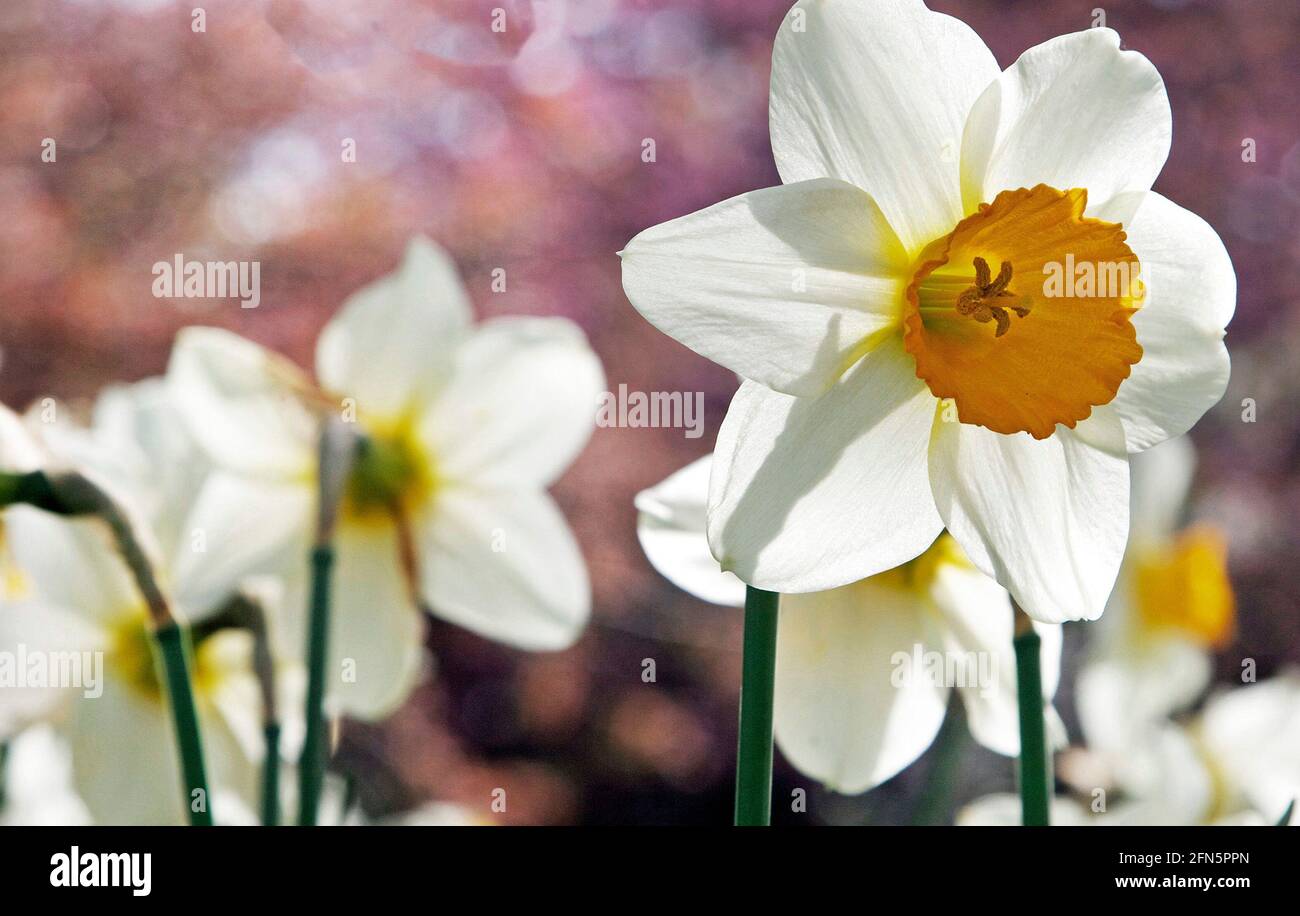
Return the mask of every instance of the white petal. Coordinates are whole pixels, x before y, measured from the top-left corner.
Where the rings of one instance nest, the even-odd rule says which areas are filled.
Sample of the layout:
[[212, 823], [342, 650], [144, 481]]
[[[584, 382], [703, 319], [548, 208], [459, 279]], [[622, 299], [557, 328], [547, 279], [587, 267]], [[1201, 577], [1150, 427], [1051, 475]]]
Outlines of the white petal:
[[38, 725], [27, 729], [10, 742], [5, 767], [6, 789], [6, 803], [0, 810], [0, 826], [88, 826], [91, 821], [90, 813], [72, 788], [70, 752], [65, 742], [52, 726]]
[[[1022, 824], [1022, 803], [1019, 795], [1008, 793], [999, 793], [980, 798], [960, 810], [955, 818], [955, 826], [983, 826], [987, 827], [1018, 826]], [[1072, 799], [1057, 797], [1050, 801], [1050, 822], [1057, 826], [1086, 826], [1094, 820], [1082, 805]]]
[[545, 493], [529, 491], [483, 493], [451, 487], [437, 495], [434, 509], [423, 525], [420, 539], [422, 592], [434, 614], [488, 637], [525, 650], [552, 650], [565, 648], [577, 639], [590, 614], [590, 586], [580, 550], [559, 510]]
[[[943, 615], [943, 647], [958, 666], [957, 687], [962, 698], [971, 734], [980, 744], [1005, 756], [1019, 755], [1019, 723], [1016, 668], [1013, 641], [1013, 617], [1008, 594], [1000, 585], [976, 569], [944, 563], [937, 571], [931, 588], [932, 598]], [[1045, 701], [1050, 702], [1060, 677], [1061, 629], [1058, 625], [1038, 624], [1038, 630], [1042, 641], [1040, 663]]]
[[1293, 669], [1270, 680], [1217, 695], [1208, 702], [1203, 716], [1201, 735], [1223, 777], [1272, 823], [1276, 823], [1289, 803], [1300, 798], [1300, 673]]
[[[94, 694], [102, 670], [96, 666], [94, 652], [105, 649], [106, 638], [99, 628], [73, 613], [32, 601], [0, 603], [0, 652], [10, 669], [0, 690], [0, 743], [35, 721], [57, 717], [76, 693]], [[52, 668], [65, 662], [70, 676], [66, 682]]]
[[1183, 516], [1196, 465], [1195, 448], [1187, 437], [1181, 436], [1163, 442], [1131, 457], [1131, 536], [1134, 541], [1151, 541], [1172, 536]]
[[[72, 750], [74, 786], [99, 825], [180, 825], [188, 822], [172, 724], [167, 709], [159, 697], [149, 697], [111, 674], [106, 679], [102, 697], [76, 700], [68, 725], [68, 739]], [[199, 712], [206, 765], [214, 797], [218, 787], [241, 787], [245, 795], [252, 794], [257, 775], [226, 728], [221, 717], [200, 703]]]
[[1025, 432], [1006, 436], [975, 425], [935, 420], [929, 460], [930, 479], [939, 515], [974, 563], [1008, 589], [1027, 614], [1045, 623], [1100, 617], [1116, 579], [1128, 535], [1128, 464], [1117, 419], [1096, 414], [1073, 431], [1059, 425], [1053, 436], [1038, 441]]
[[162, 378], [153, 377], [132, 384], [107, 386], [96, 398], [91, 426], [84, 426], [71, 409], [59, 409], [50, 417], [34, 404], [26, 418], [59, 466], [74, 467], [113, 487], [115, 494], [127, 500], [158, 537], [159, 543], [169, 545], [210, 466], [205, 452], [196, 442], [170, 396], [170, 388]]
[[1107, 28], [1093, 28], [1052, 39], [1027, 51], [985, 90], [970, 112], [962, 144], [963, 191], [967, 213], [1004, 190], [1047, 184], [1058, 189], [1085, 188], [1092, 204], [1099, 204], [1123, 192], [1149, 189], [1167, 158], [1171, 140], [1171, 112], [1162, 79], [1149, 60], [1135, 51], [1120, 51], [1118, 34]]
[[94, 621], [108, 620], [142, 606], [142, 599], [105, 525], [97, 519], [68, 519], [24, 506], [17, 506], [5, 514], [6, 536], [16, 564], [32, 582], [36, 595], [51, 604]]
[[263, 574], [298, 574], [306, 567], [316, 495], [309, 481], [284, 482], [273, 479], [216, 472], [207, 478], [173, 548], [173, 586], [177, 602], [192, 623], [231, 597], [246, 577]]
[[437, 386], [449, 368], [455, 343], [471, 322], [471, 304], [448, 254], [424, 237], [413, 238], [398, 269], [352, 295], [324, 329], [317, 342], [316, 371], [323, 387], [335, 394], [356, 399], [359, 410], [393, 420], [420, 406]]
[[481, 323], [470, 334], [455, 354], [453, 375], [421, 421], [420, 434], [432, 452], [439, 478], [456, 482], [473, 481], [476, 486], [545, 486], [559, 476], [584, 447], [594, 429], [598, 399], [605, 383], [600, 363], [578, 326], [563, 318], [502, 318]]
[[392, 712], [404, 701], [420, 678], [423, 659], [423, 621], [401, 569], [398, 542], [394, 529], [387, 524], [341, 524], [336, 532], [330, 639], [331, 671], [337, 673], [329, 682], [327, 702], [332, 710], [369, 720], [379, 720]]
[[1212, 678], [1212, 663], [1204, 649], [1188, 641], [1176, 638], [1150, 639], [1141, 643], [1115, 647], [1103, 657], [1091, 661], [1080, 671], [1075, 688], [1079, 719], [1090, 748], [1121, 753], [1140, 742], [1159, 723], [1190, 706], [1203, 692]]
[[890, 339], [858, 363], [833, 390], [817, 399], [792, 398], [747, 381], [736, 394], [718, 436], [711, 485], [709, 516], [709, 544], [723, 566], [754, 586], [781, 592], [813, 591], [843, 585], [899, 565], [925, 551], [942, 529], [926, 479], [924, 453], [937, 402], [914, 372], [914, 364], [897, 339]]
[[26, 428], [21, 418], [7, 407], [0, 403], [0, 470], [15, 471], [29, 471], [37, 469], [42, 463], [42, 456], [39, 448]]
[[932, 742], [945, 716], [948, 688], [914, 667], [915, 656], [939, 645], [932, 610], [911, 592], [867, 581], [824, 592], [801, 595], [782, 595], [779, 614], [774, 719], [775, 736], [783, 754], [798, 770], [847, 795], [862, 792], [888, 779], [918, 758]]
[[299, 401], [298, 394], [310, 384], [297, 368], [267, 349], [227, 331], [203, 327], [189, 327], [178, 333], [167, 372], [168, 384], [179, 413], [194, 436], [217, 463], [232, 470], [294, 478], [312, 473], [315, 465], [316, 423]]
[[652, 324], [697, 352], [745, 377], [792, 395], [810, 396], [822, 393], [889, 328], [899, 326], [909, 264], [907, 256], [877, 206], [865, 192], [842, 182], [823, 179], [754, 191], [642, 232], [622, 251], [623, 285], [629, 300]]
[[1128, 800], [1105, 816], [1106, 824], [1176, 826], [1201, 824], [1213, 811], [1219, 791], [1228, 787], [1217, 784], [1218, 776], [1208, 766], [1195, 738], [1181, 727], [1168, 723], [1153, 723], [1148, 730], [1127, 746], [1117, 749], [1112, 759], [1115, 781]]
[[[260, 767], [264, 762], [265, 750], [264, 724], [265, 719], [260, 686], [252, 668], [254, 646], [253, 635], [245, 629], [223, 628], [207, 636], [201, 644], [205, 666], [221, 671], [211, 685], [205, 685], [204, 697], [219, 713], [247, 759]], [[277, 715], [288, 719], [301, 714], [301, 709], [290, 710], [280, 709]]]
[[635, 502], [638, 513], [637, 536], [647, 557], [656, 570], [679, 588], [705, 601], [736, 607], [744, 606], [745, 586], [733, 573], [723, 572], [709, 550], [706, 531], [706, 515], [712, 455], [707, 455], [676, 472], [657, 485], [637, 494]]
[[[1112, 405], [1122, 419], [1129, 451], [1136, 452], [1189, 430], [1204, 413], [1220, 401], [1230, 376], [1229, 356], [1223, 338], [1236, 306], [1236, 277], [1229, 257], [1218, 235], [1203, 219], [1156, 193], [1144, 194], [1135, 216], [1125, 226], [1130, 246], [1139, 259], [1147, 296], [1132, 320], [1143, 355], [1121, 387]], [[1097, 216], [1115, 220], [1127, 206], [1124, 198], [1104, 206]]]
[[947, 233], [963, 217], [959, 173], [962, 132], [970, 108], [983, 89], [1000, 74], [995, 59], [979, 37], [961, 21], [929, 10], [918, 0], [878, 0], [872, 3], [802, 2], [788, 14], [779, 31], [773, 53], [770, 107], [770, 131], [774, 157], [784, 183], [820, 177], [840, 178], [862, 188], [873, 197], [910, 252]]

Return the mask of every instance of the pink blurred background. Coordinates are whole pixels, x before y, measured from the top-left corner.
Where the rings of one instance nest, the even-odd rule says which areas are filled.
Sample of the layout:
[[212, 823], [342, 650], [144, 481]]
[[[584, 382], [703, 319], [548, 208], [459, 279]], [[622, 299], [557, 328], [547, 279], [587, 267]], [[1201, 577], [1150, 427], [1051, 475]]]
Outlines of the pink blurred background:
[[[394, 267], [409, 236], [422, 231], [452, 251], [481, 315], [564, 314], [586, 329], [614, 388], [705, 392], [706, 435], [688, 440], [679, 429], [600, 429], [555, 493], [577, 532], [592, 574], [597, 609], [589, 631], [573, 650], [544, 656], [515, 653], [443, 624], [430, 631], [438, 672], [387, 724], [346, 726], [338, 763], [357, 774], [363, 807], [376, 815], [439, 797], [485, 812], [492, 787], [512, 785], [508, 823], [725, 823], [729, 820], [741, 615], [692, 600], [653, 573], [637, 547], [632, 495], [710, 449], [736, 381], [644, 323], [622, 296], [616, 252], [640, 229], [777, 180], [767, 139], [767, 85], [772, 41], [790, 0], [576, 0], [475, 2], [232, 0], [206, 3], [206, 32], [191, 31], [191, 3], [162, 0], [4, 0], [0, 15], [0, 398], [16, 408], [43, 396], [89, 400], [104, 383], [160, 373], [176, 329], [191, 323], [224, 325], [309, 365], [315, 334], [350, 291]], [[1300, 543], [1300, 274], [1300, 5], [1291, 0], [934, 0], [930, 6], [968, 21], [1006, 67], [1029, 45], [1092, 25], [1094, 8], [1164, 74], [1174, 112], [1174, 149], [1155, 189], [1206, 218], [1220, 233], [1236, 265], [1240, 299], [1229, 337], [1235, 372], [1227, 395], [1194, 432], [1202, 453], [1195, 512], [1227, 530], [1241, 614], [1236, 639], [1220, 657], [1225, 678], [1249, 655], [1264, 676], [1300, 658], [1295, 544]], [[810, 814], [792, 815], [776, 804], [776, 821], [849, 823], [945, 820], [952, 804], [1011, 786], [1011, 763], [967, 746], [970, 763], [954, 773], [935, 752], [865, 798], [827, 796], [778, 761], [777, 797], [807, 786]], [[153, 299], [151, 265], [180, 251], [188, 258], [261, 261], [262, 305], [242, 312], [235, 301]], [[939, 807], [918, 801], [932, 775], [952, 788]], [[644, 658], [656, 659], [658, 683], [641, 683]], [[1256, 399], [1258, 422], [1242, 423], [1242, 399]], [[56, 138], [57, 162], [41, 162], [43, 138]], [[508, 290], [492, 293], [491, 272], [504, 267]], [[505, 10], [506, 32], [490, 30], [494, 7]], [[1242, 161], [1243, 139], [1255, 140], [1257, 161]], [[655, 140], [656, 162], [642, 161], [642, 140]], [[342, 161], [345, 139], [355, 140], [356, 162]]]

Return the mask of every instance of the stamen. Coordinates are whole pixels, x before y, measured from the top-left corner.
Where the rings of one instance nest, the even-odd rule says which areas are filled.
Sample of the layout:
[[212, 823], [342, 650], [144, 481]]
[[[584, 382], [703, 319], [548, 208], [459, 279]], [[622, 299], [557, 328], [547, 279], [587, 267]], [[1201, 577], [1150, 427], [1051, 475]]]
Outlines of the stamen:
[[[1008, 308], [1015, 312], [1018, 317], [1024, 318], [1029, 314], [1031, 307], [1027, 298], [1018, 297], [1007, 289], [1013, 274], [1010, 261], [1002, 261], [997, 276], [992, 279], [990, 267], [984, 258], [976, 256], [973, 260], [975, 271], [975, 284], [962, 292], [958, 297], [955, 304], [956, 312], [965, 317], [970, 317], [982, 323], [996, 321], [995, 337], [1002, 337], [1010, 329], [1010, 317], [1007, 313]], [[1009, 300], [1013, 301], [991, 301], [990, 300]]]

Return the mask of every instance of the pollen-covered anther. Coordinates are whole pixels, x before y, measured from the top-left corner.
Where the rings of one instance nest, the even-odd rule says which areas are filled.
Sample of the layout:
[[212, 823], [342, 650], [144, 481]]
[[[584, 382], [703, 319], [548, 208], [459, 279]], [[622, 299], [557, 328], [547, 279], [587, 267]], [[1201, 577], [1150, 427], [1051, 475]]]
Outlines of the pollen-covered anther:
[[1008, 289], [1012, 274], [1012, 264], [1008, 261], [1002, 261], [998, 275], [993, 279], [987, 261], [981, 257], [974, 257], [973, 262], [976, 272], [975, 284], [958, 295], [955, 308], [960, 315], [973, 318], [982, 323], [997, 321], [995, 337], [1002, 337], [1010, 329], [1010, 317], [1007, 310], [1014, 311], [1018, 317], [1024, 318], [1030, 313], [1031, 307], [1028, 299], [1017, 296]]

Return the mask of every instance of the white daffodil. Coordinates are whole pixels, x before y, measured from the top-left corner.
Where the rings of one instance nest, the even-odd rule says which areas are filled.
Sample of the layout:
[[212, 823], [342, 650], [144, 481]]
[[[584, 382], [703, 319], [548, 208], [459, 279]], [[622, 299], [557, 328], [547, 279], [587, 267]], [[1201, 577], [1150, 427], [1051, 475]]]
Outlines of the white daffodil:
[[1122, 754], [1149, 726], [1191, 705], [1209, 685], [1212, 671], [1211, 650], [1222, 646], [1231, 634], [1235, 608], [1234, 595], [1228, 575], [1226, 540], [1215, 528], [1203, 522], [1182, 528], [1182, 515], [1195, 464], [1194, 448], [1184, 436], [1160, 444], [1132, 459], [1131, 535], [1116, 587], [1094, 634], [1089, 660], [1079, 675], [1076, 691], [1080, 717], [1092, 748], [1112, 747]]
[[[838, 791], [853, 794], [876, 786], [916, 760], [932, 742], [943, 721], [951, 687], [958, 688], [972, 735], [988, 748], [1011, 757], [1020, 753], [1011, 610], [1007, 592], [972, 566], [952, 539], [943, 533], [919, 558], [868, 579], [826, 591], [782, 596], [778, 628], [774, 720], [775, 740], [794, 767]], [[651, 563], [670, 581], [703, 600], [739, 607], [744, 603], [744, 586], [730, 573], [720, 571], [710, 555], [704, 526], [711, 457], [705, 456], [637, 496], [639, 538]], [[1037, 625], [1042, 639], [1043, 686], [1048, 700], [1056, 692], [1062, 638], [1059, 625]], [[1064, 732], [1053, 714], [1053, 730], [1063, 738]]]
[[1062, 36], [1030, 49], [1003, 73], [972, 29], [913, 0], [799, 2], [779, 28], [772, 59], [769, 133], [782, 186], [748, 193], [640, 233], [622, 253], [624, 290], [637, 309], [661, 330], [745, 378], [719, 433], [709, 509], [709, 542], [722, 564], [756, 587], [787, 593], [827, 589], [860, 580], [920, 555], [945, 526], [977, 566], [1006, 586], [1028, 613], [1048, 622], [1098, 617], [1116, 579], [1128, 531], [1128, 455], [1185, 431], [1222, 396], [1230, 370], [1223, 334], [1235, 306], [1235, 276], [1221, 241], [1205, 221], [1149, 190], [1169, 151], [1172, 115], [1160, 76], [1145, 56], [1121, 49], [1117, 33], [1102, 27]]
[[[1151, 727], [1120, 754], [1094, 755], [1090, 750], [1073, 750], [1062, 760], [1062, 777], [1076, 788], [1079, 797], [1058, 797], [1054, 802], [1053, 823], [1175, 826], [1276, 824], [1292, 801], [1300, 797], [1300, 674], [1293, 671], [1254, 685], [1213, 693], [1200, 713], [1183, 722], [1164, 722]], [[1019, 824], [1019, 809], [1010, 805], [1015, 796], [997, 795], [978, 800], [958, 815], [958, 824]], [[1290, 824], [1300, 824], [1300, 816], [1293, 814]]]
[[[187, 822], [170, 715], [157, 673], [143, 598], [101, 521], [58, 517], [26, 506], [14, 506], [4, 514], [14, 560], [33, 597], [0, 610], [0, 652], [45, 668], [38, 687], [57, 688], [60, 703], [51, 716], [66, 736], [71, 752], [73, 786], [96, 822], [110, 824], [177, 824]], [[203, 621], [239, 584], [233, 572], [222, 587], [223, 574], [243, 567], [239, 543], [222, 535], [236, 529], [230, 524], [199, 528], [193, 508], [206, 500], [201, 461], [172, 410], [160, 380], [108, 391], [100, 398], [92, 428], [32, 421], [46, 454], [39, 465], [48, 469], [71, 467], [95, 477], [131, 516], [137, 534], [154, 555], [157, 574], [190, 624]], [[195, 632], [192, 680], [213, 797], [209, 802], [220, 822], [233, 822], [229, 812], [243, 809], [222, 799], [256, 801], [263, 747], [260, 693], [250, 665], [251, 637], [243, 631]]]
[[[1216, 789], [1206, 816], [1220, 818], [1252, 811], [1274, 824], [1294, 800], [1300, 810], [1300, 672], [1291, 670], [1260, 683], [1212, 695], [1190, 731], [1203, 755]], [[1291, 824], [1300, 824], [1300, 815], [1293, 813]]]
[[[321, 333], [316, 350], [317, 389], [297, 368], [247, 340], [212, 328], [188, 328], [178, 338], [169, 371], [172, 386], [196, 435], [220, 466], [239, 472], [224, 479], [221, 506], [242, 512], [264, 555], [262, 567], [303, 580], [316, 500], [318, 422], [307, 403], [354, 421], [366, 439], [347, 484], [336, 532], [330, 643], [334, 671], [354, 676], [330, 678], [331, 709], [370, 719], [388, 714], [404, 699], [420, 671], [422, 627], [418, 607], [489, 637], [524, 649], [560, 649], [574, 642], [590, 613], [590, 588], [579, 548], [546, 489], [573, 460], [594, 428], [595, 404], [604, 384], [600, 364], [576, 325], [559, 318], [501, 318], [472, 326], [469, 300], [447, 255], [424, 239], [411, 243], [399, 270], [354, 294]], [[307, 624], [298, 616], [288, 636], [301, 645]]]

